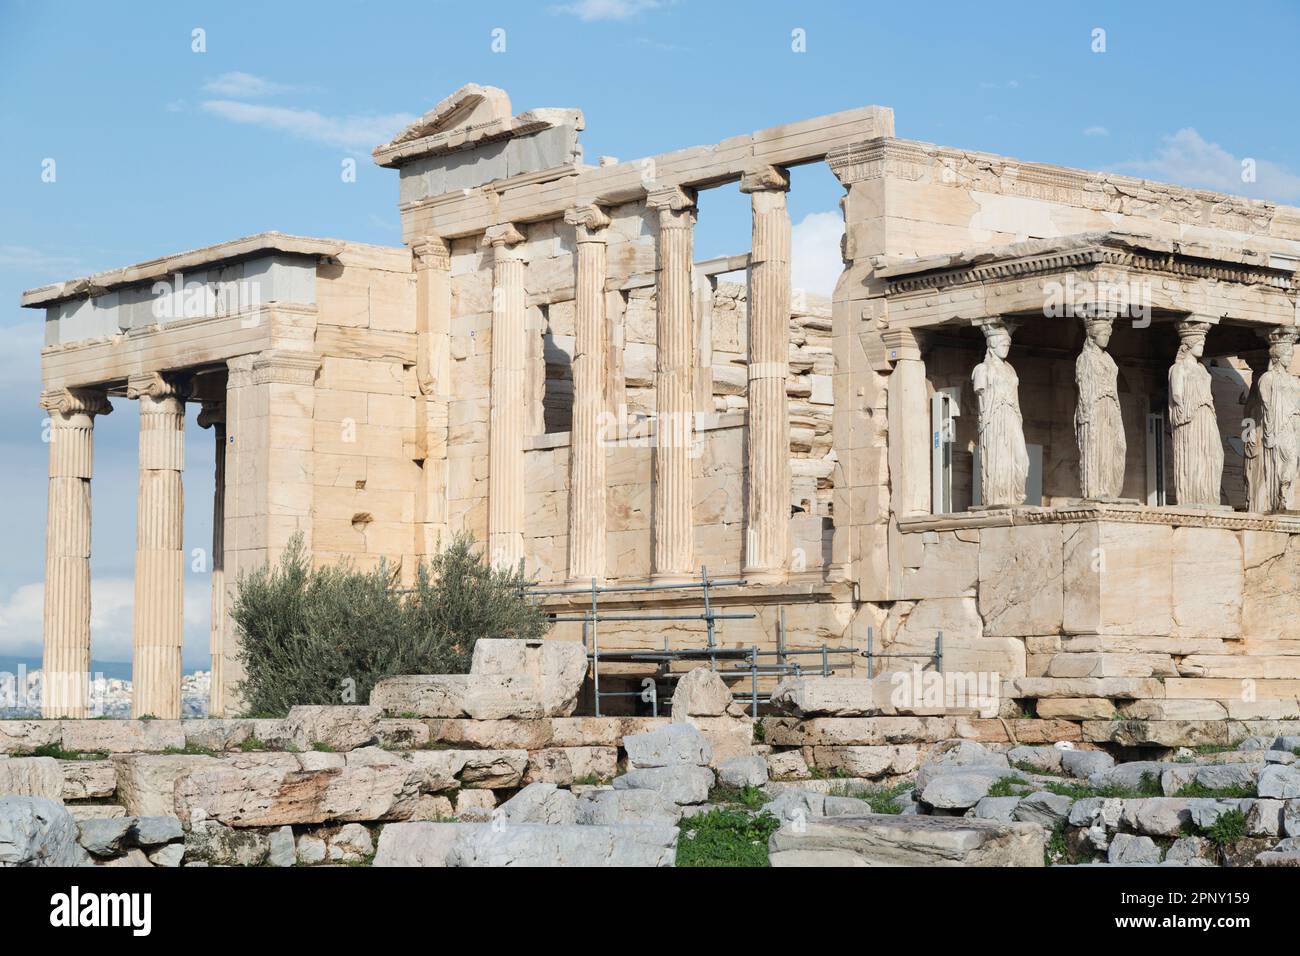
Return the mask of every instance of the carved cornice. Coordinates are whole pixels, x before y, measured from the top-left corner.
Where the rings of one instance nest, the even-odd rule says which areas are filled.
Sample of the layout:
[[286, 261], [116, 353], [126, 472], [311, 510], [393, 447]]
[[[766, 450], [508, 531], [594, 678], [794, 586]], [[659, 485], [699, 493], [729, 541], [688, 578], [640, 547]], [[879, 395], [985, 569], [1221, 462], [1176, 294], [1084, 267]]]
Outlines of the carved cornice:
[[564, 217], [565, 222], [575, 227], [576, 234], [578, 241], [604, 241], [603, 230], [609, 226], [611, 220], [597, 204], [585, 204], [573, 207], [566, 211]]
[[769, 191], [787, 192], [790, 187], [790, 176], [788, 171], [780, 167], [769, 165], [760, 165], [748, 169], [742, 174], [739, 187], [741, 193], [751, 193]]
[[113, 409], [105, 392], [96, 389], [74, 388], [48, 389], [42, 392], [39, 400], [40, 408], [66, 416], [81, 414], [94, 416], [110, 414]]
[[885, 295], [891, 296], [1006, 280], [1058, 274], [1104, 266], [1123, 268], [1139, 273], [1150, 273], [1182, 279], [1209, 280], [1272, 288], [1282, 292], [1300, 291], [1300, 282], [1294, 273], [1274, 268], [1193, 258], [1175, 253], [1165, 254], [1143, 252], [1116, 245], [1100, 244], [1063, 251], [993, 260], [977, 264], [885, 278]]
[[495, 249], [517, 245], [525, 240], [524, 234], [511, 221], [491, 226], [485, 230], [482, 242], [483, 247], [491, 247]]
[[410, 247], [415, 261], [416, 270], [431, 269], [449, 270], [450, 266], [450, 248], [448, 243], [440, 237], [430, 235], [422, 237], [412, 242]]
[[1300, 514], [1284, 514], [1272, 515], [1222, 510], [1169, 507], [1154, 507], [1081, 502], [1051, 508], [1037, 507], [998, 509], [951, 514], [899, 518], [899, 529], [905, 532], [942, 531], [1026, 525], [1110, 522], [1129, 524], [1214, 528], [1238, 531], [1268, 531], [1286, 533], [1300, 533]]
[[320, 357], [312, 353], [271, 350], [258, 354], [253, 361], [251, 371], [253, 385], [268, 384], [313, 385], [320, 365]]
[[201, 410], [197, 418], [197, 423], [202, 429], [226, 424], [226, 404], [224, 400], [208, 400], [202, 402]]
[[647, 192], [646, 199], [646, 205], [650, 208], [658, 210], [662, 216], [671, 213], [678, 213], [692, 210], [696, 204], [696, 192], [679, 186], [665, 186]]
[[128, 378], [127, 389], [127, 398], [134, 400], [147, 397], [157, 401], [167, 399], [178, 399], [183, 401], [189, 394], [189, 383], [181, 378], [158, 372], [133, 374]]

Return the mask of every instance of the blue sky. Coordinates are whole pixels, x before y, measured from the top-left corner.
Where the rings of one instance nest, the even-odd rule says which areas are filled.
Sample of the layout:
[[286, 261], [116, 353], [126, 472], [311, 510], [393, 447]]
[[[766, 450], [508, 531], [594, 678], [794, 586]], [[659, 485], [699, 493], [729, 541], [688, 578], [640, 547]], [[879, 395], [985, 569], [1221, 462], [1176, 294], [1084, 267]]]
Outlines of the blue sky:
[[[868, 103], [894, 107], [897, 135], [1036, 160], [1127, 173], [1300, 204], [1300, 133], [1294, 120], [1294, 52], [1300, 13], [1290, 4], [1104, 3], [903, 4], [613, 0], [525, 3], [59, 3], [1, 0], [0, 10], [0, 320], [8, 346], [0, 350], [0, 497], [0, 654], [39, 654], [46, 467], [38, 407], [40, 317], [16, 306], [22, 289], [268, 229], [389, 244], [398, 242], [396, 174], [370, 164], [368, 150], [460, 85], [472, 81], [508, 89], [516, 109], [568, 105], [585, 110], [585, 157], [635, 158]], [[136, 469], [134, 408], [123, 402], [96, 426], [94, 656], [121, 660], [129, 656]], [[838, 186], [825, 170], [798, 170], [790, 204], [810, 286], [833, 274]], [[749, 242], [746, 205], [733, 187], [705, 197], [696, 239], [699, 257], [743, 251]], [[205, 547], [210, 537], [211, 435], [194, 426], [188, 432], [186, 549]], [[188, 582], [186, 665], [202, 664], [206, 650], [206, 574], [194, 572]], [[1255, 159], [1257, 181], [1241, 183], [1241, 160]], [[342, 182], [341, 163], [357, 159], [357, 182]], [[46, 159], [55, 160], [56, 181], [41, 181]], [[194, 29], [203, 29], [206, 52], [192, 50]], [[1097, 28], [1105, 30], [1105, 52], [1092, 51]], [[795, 52], [794, 31], [802, 31], [806, 49]]]

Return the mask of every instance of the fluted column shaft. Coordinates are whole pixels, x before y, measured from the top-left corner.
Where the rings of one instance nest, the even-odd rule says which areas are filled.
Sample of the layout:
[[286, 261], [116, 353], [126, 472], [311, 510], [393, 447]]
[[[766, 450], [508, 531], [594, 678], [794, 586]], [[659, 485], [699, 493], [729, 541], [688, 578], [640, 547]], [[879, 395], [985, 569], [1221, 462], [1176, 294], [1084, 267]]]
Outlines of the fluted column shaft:
[[659, 211], [656, 288], [657, 312], [655, 444], [652, 468], [653, 490], [653, 577], [670, 580], [688, 578], [694, 571], [693, 517], [692, 511], [693, 371], [695, 348], [693, 329], [693, 251], [694, 197], [680, 188], [670, 187], [649, 193], [646, 204]]
[[130, 378], [127, 395], [140, 401], [139, 482], [133, 635], [133, 717], [149, 715], [162, 719], [179, 719], [181, 710], [183, 619], [183, 525], [184, 397], [176, 382], [157, 374]]
[[747, 438], [748, 480], [746, 502], [746, 579], [757, 581], [775, 581], [785, 576], [790, 508], [789, 424], [787, 390], [790, 305], [790, 261], [791, 225], [785, 198], [790, 183], [787, 172], [770, 166], [749, 172], [742, 179], [741, 192], [751, 194], [752, 220], [752, 245], [748, 300], [748, 429]]
[[489, 553], [492, 564], [498, 567], [516, 567], [523, 555], [523, 517], [524, 513], [523, 460], [526, 333], [524, 263], [516, 247], [524, 238], [510, 223], [489, 228], [483, 242], [493, 249], [493, 292], [489, 437], [488, 514]]
[[227, 441], [224, 400], [205, 402], [199, 418], [199, 425], [213, 429], [215, 451], [212, 549], [211, 556], [210, 679], [209, 716], [225, 716], [225, 608], [224, 537], [226, 454]]
[[605, 309], [607, 251], [605, 229], [610, 221], [596, 205], [578, 207], [566, 213], [566, 221], [575, 226], [577, 244], [575, 293], [576, 303], [575, 353], [573, 361], [574, 396], [570, 448], [570, 490], [568, 520], [568, 572], [570, 580], [585, 581], [604, 578], [606, 561], [606, 451], [602, 438], [601, 424], [607, 401], [606, 371], [608, 350]]
[[88, 714], [91, 654], [90, 639], [91, 594], [90, 590], [91, 500], [90, 483], [93, 471], [93, 416], [112, 412], [103, 393], [79, 389], [64, 389], [44, 393], [40, 404], [50, 412], [50, 442], [46, 559], [43, 622], [43, 717], [85, 718]]

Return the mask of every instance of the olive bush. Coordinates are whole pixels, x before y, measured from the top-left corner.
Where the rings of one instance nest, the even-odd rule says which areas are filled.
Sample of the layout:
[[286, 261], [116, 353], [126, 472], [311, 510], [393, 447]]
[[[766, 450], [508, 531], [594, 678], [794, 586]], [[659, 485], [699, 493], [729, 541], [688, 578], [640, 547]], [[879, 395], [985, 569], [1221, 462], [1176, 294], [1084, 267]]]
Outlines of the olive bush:
[[461, 535], [418, 569], [413, 589], [405, 594], [394, 589], [392, 570], [384, 565], [366, 572], [345, 563], [313, 570], [300, 535], [294, 538], [276, 566], [268, 565], [239, 577], [232, 615], [241, 639], [240, 658], [245, 675], [238, 687], [249, 715], [281, 716], [294, 704], [366, 703], [377, 680], [399, 674], [467, 673], [475, 644], [481, 637], [538, 638], [549, 628], [546, 616], [526, 599], [520, 571], [492, 568], [468, 536]]

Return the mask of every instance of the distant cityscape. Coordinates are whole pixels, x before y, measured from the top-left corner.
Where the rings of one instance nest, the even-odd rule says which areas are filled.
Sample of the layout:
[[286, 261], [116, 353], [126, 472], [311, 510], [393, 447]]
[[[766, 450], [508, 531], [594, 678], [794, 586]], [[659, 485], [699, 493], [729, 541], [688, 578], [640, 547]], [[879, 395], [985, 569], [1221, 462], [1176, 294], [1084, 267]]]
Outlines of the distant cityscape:
[[[39, 666], [30, 669], [25, 658], [0, 658], [0, 719], [36, 718], [41, 716], [43, 688], [42, 671]], [[130, 678], [110, 674], [130, 673], [130, 664], [94, 662], [92, 666], [91, 697], [91, 717], [130, 718], [133, 688]], [[182, 683], [182, 717], [206, 717], [208, 712], [210, 672], [199, 670], [185, 674]]]

